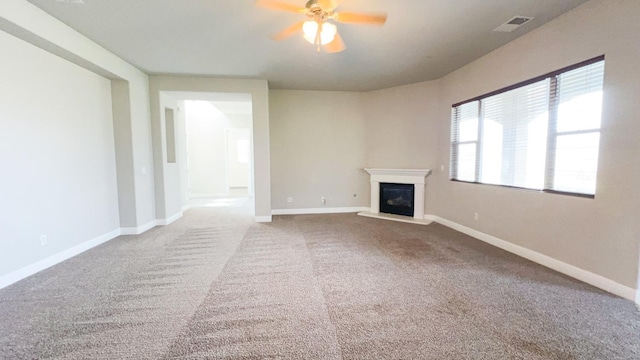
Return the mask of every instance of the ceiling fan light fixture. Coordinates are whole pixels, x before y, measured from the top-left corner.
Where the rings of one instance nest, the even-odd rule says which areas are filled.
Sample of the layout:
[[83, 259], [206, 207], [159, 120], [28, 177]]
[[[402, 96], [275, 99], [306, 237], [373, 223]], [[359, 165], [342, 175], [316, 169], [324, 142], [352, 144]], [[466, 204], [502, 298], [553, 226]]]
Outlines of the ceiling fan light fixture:
[[[337, 27], [333, 24], [327, 22], [323, 22], [322, 29], [320, 36], [320, 41], [321, 45], [325, 45], [333, 41], [337, 33]], [[305, 39], [311, 44], [315, 44], [316, 37], [319, 26], [319, 23], [313, 20], [309, 20], [311, 21], [306, 21], [303, 25], [303, 35]]]

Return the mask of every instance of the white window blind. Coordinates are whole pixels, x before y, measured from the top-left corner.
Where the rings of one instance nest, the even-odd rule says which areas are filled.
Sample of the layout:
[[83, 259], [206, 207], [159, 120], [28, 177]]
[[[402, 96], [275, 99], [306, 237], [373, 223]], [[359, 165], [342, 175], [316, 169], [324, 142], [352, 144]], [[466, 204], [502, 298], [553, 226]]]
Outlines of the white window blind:
[[451, 179], [456, 180], [539, 190], [591, 195], [595, 195], [603, 89], [604, 57], [599, 57], [547, 75], [453, 106], [452, 111], [451, 166]]
[[601, 122], [603, 87], [604, 60], [596, 63], [557, 75], [555, 94], [557, 101], [557, 119], [555, 128], [551, 128], [550, 144], [555, 158], [549, 160], [549, 188], [557, 191], [595, 194]]
[[479, 106], [479, 102], [475, 101], [454, 108], [453, 113], [454, 123], [453, 121], [452, 142], [454, 145], [453, 149], [452, 168], [458, 179], [464, 181], [476, 181], [476, 162], [478, 138], [478, 130], [479, 116], [478, 112]]

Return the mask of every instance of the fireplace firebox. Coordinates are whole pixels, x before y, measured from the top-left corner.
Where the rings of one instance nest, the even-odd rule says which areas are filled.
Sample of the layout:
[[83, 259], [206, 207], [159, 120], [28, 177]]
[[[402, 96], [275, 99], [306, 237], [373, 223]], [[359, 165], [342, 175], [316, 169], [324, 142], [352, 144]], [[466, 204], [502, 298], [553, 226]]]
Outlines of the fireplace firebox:
[[414, 184], [384, 183], [380, 183], [380, 212], [384, 213], [408, 216], [414, 216], [414, 192], [415, 188]]

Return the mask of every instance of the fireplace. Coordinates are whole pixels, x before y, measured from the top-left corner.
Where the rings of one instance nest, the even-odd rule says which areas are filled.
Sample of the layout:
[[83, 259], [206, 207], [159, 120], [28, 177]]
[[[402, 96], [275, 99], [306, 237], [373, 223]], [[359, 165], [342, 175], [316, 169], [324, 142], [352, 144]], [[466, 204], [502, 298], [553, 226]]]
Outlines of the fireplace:
[[380, 207], [379, 211], [382, 213], [410, 216], [414, 216], [414, 194], [415, 184], [384, 183], [380, 183]]
[[[371, 192], [371, 203], [369, 211], [360, 212], [359, 215], [383, 219], [414, 223], [419, 224], [428, 224], [432, 221], [425, 218], [425, 179], [432, 171], [428, 169], [385, 169], [365, 168], [364, 170], [370, 174]], [[388, 209], [386, 205], [392, 205], [392, 210]], [[392, 190], [384, 190], [390, 185]]]

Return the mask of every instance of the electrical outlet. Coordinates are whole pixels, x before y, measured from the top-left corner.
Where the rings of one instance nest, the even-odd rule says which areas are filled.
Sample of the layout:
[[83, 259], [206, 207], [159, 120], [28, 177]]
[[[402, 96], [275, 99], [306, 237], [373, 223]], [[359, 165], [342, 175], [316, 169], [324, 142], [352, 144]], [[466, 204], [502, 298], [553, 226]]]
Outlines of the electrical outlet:
[[445, 166], [443, 165], [441, 165], [440, 170], [442, 172], [444, 172]]
[[42, 246], [46, 245], [47, 243], [47, 236], [45, 235], [41, 235], [40, 238], [40, 242]]
[[476, 211], [474, 214], [474, 220], [478, 221], [479, 219], [479, 215]]
[[293, 203], [293, 197], [289, 196], [288, 198], [287, 196], [287, 203]]

